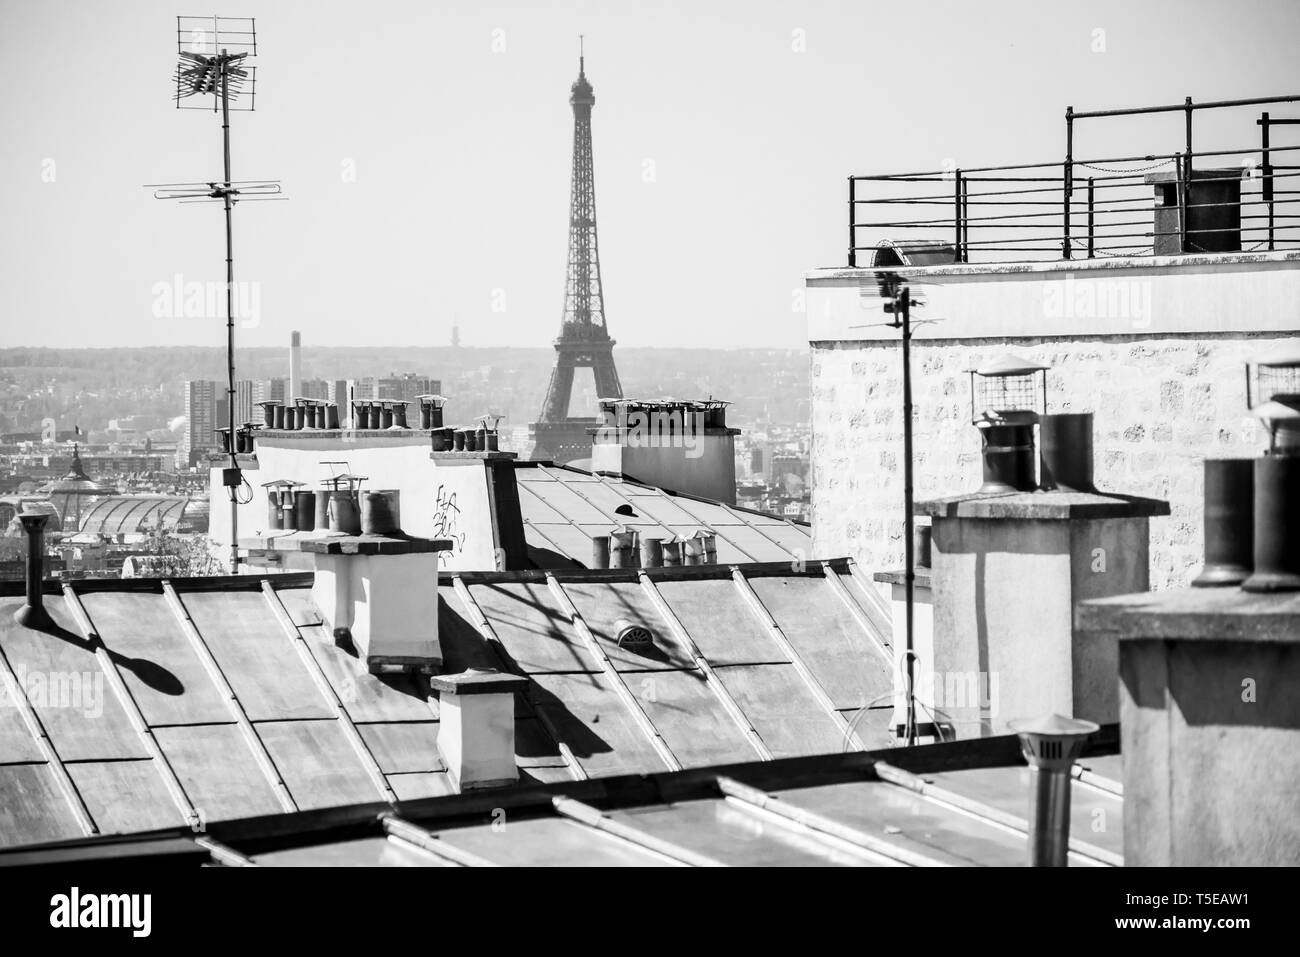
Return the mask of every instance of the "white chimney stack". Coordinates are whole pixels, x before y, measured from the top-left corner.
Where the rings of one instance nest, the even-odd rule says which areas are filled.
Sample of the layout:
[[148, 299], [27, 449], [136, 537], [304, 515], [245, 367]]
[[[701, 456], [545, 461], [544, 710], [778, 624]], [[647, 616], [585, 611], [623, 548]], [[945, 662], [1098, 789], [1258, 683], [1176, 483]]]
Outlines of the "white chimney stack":
[[510, 784], [518, 780], [515, 750], [515, 693], [524, 691], [529, 683], [526, 678], [489, 669], [470, 669], [461, 673], [431, 677], [431, 687], [440, 693], [438, 747], [453, 782], [461, 791]]
[[292, 330], [289, 360], [289, 393], [286, 397], [286, 403], [291, 403], [301, 395], [301, 332]]
[[439, 552], [451, 548], [449, 540], [419, 538], [378, 528], [374, 498], [387, 500], [387, 518], [391, 521], [396, 513], [395, 493], [371, 493], [362, 514], [361, 535], [335, 535], [300, 542], [301, 551], [313, 553], [315, 569], [311, 599], [338, 642], [350, 642], [370, 672], [376, 674], [400, 672], [430, 674], [442, 667], [442, 654], [438, 634], [439, 616], [437, 591]]

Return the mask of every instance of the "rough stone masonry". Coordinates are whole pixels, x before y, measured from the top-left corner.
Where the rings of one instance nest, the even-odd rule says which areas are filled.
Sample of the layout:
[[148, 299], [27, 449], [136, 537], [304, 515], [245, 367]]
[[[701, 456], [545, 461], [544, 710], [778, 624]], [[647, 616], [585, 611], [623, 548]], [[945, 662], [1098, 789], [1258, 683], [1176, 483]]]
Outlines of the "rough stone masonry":
[[[1154, 309], [1140, 324], [1051, 315], [1040, 306], [1050, 300], [1050, 283], [1062, 281], [1035, 264], [1034, 270], [991, 269], [941, 290], [913, 317], [937, 317], [913, 338], [915, 489], [918, 500], [974, 491], [980, 485], [979, 432], [971, 425], [970, 370], [1008, 351], [1047, 364], [1048, 412], [1095, 412], [1096, 483], [1101, 490], [1169, 500], [1171, 516], [1151, 520], [1151, 581], [1153, 590], [1188, 583], [1201, 561], [1201, 484], [1205, 457], [1257, 455], [1268, 440], [1264, 426], [1246, 410], [1245, 363], [1295, 343], [1295, 326], [1300, 325], [1299, 262], [1274, 254], [1259, 274], [1228, 264], [1201, 271], [1185, 260], [1174, 268], [1150, 257], [1126, 275], [1152, 284]], [[821, 270], [808, 276], [813, 408], [813, 526], [815, 555], [853, 555], [868, 573], [902, 567], [902, 363], [897, 331], [880, 328], [879, 299], [871, 299], [862, 270]], [[962, 337], [940, 338], [948, 329]], [[981, 280], [1001, 282], [994, 290]]]

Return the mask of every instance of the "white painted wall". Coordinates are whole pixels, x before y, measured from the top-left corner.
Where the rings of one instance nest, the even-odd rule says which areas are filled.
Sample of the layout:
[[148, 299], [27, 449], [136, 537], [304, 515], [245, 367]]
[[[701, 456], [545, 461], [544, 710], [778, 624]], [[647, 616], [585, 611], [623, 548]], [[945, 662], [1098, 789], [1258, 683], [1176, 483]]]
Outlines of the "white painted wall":
[[[402, 530], [413, 536], [452, 539], [454, 548], [442, 555], [442, 567], [451, 570], [494, 570], [498, 568], [497, 547], [492, 531], [487, 470], [482, 458], [431, 459], [428, 436], [422, 433], [352, 436], [347, 432], [327, 434], [306, 432], [292, 436], [258, 437], [256, 449], [258, 470], [244, 472], [252, 488], [252, 501], [239, 507], [239, 536], [241, 544], [249, 546], [269, 533], [267, 499], [263, 483], [279, 478], [300, 481], [315, 490], [331, 472], [322, 461], [346, 460], [350, 473], [367, 476], [364, 490], [398, 489]], [[230, 537], [228, 501], [218, 468], [212, 470], [210, 492], [212, 504], [209, 535], [214, 542], [228, 546]]]
[[681, 435], [648, 435], [622, 441], [597, 439], [592, 450], [592, 470], [622, 474], [645, 484], [734, 504], [736, 499], [734, 435], [730, 431], [702, 432], [687, 435], [684, 441]]
[[[1021, 337], [1199, 334], [1250, 332], [1293, 332], [1300, 328], [1300, 251], [1213, 256], [1149, 257], [1134, 259], [1078, 260], [1043, 263], [937, 266], [895, 270], [905, 280], [912, 279], [914, 297], [924, 297], [925, 305], [913, 309], [916, 340]], [[899, 332], [882, 324], [890, 318], [882, 312], [875, 270], [821, 269], [805, 274], [809, 342], [897, 340]]]

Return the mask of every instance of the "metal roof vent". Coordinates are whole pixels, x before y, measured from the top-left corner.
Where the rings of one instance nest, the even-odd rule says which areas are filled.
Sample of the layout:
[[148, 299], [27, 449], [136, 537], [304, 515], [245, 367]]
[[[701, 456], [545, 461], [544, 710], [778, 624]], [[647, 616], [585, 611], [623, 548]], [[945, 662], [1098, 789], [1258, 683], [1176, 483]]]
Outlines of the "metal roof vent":
[[1069, 837], [1071, 765], [1080, 754], [1088, 736], [1099, 729], [1096, 723], [1052, 714], [1045, 717], [1012, 721], [1007, 726], [1019, 736], [1022, 752], [1033, 776], [1029, 800], [1029, 866], [1066, 867]]
[[627, 619], [618, 619], [615, 624], [616, 644], [620, 647], [625, 647], [631, 650], [643, 650], [654, 646], [654, 634], [650, 629], [642, 625], [634, 623]]

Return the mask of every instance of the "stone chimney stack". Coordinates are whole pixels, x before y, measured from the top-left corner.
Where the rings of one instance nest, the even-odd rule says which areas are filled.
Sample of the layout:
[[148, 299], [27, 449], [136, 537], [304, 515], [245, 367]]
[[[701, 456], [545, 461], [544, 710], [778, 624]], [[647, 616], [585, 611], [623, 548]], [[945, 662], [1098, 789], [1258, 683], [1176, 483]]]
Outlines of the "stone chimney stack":
[[461, 791], [514, 783], [518, 778], [515, 751], [515, 694], [526, 689], [528, 682], [526, 678], [489, 669], [471, 669], [462, 673], [436, 676], [431, 679], [431, 687], [440, 693], [440, 709], [438, 747], [453, 781]]

